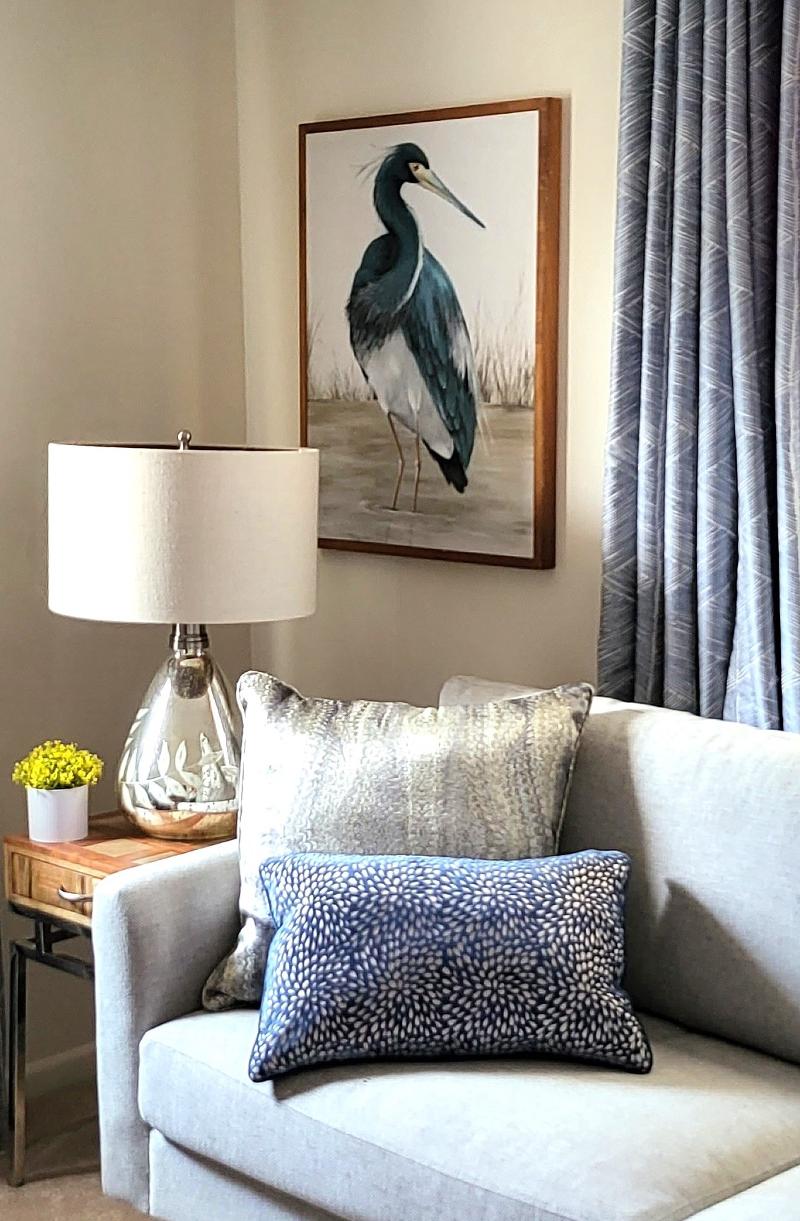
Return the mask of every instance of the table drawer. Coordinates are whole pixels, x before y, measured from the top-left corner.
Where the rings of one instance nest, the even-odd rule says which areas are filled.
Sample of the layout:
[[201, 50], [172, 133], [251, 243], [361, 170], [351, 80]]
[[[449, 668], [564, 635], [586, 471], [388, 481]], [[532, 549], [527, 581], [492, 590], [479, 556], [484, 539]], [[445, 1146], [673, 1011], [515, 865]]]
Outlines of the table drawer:
[[8, 899], [46, 914], [66, 913], [79, 924], [90, 924], [92, 905], [91, 898], [97, 877], [53, 860], [44, 860], [7, 850], [7, 877]]

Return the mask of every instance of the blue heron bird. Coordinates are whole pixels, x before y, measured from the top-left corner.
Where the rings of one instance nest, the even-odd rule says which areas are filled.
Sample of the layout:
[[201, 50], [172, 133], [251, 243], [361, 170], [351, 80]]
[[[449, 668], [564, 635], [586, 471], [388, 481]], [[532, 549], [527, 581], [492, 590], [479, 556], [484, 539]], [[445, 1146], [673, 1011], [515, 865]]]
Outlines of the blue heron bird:
[[427, 156], [417, 144], [403, 143], [389, 150], [376, 172], [372, 202], [386, 231], [368, 245], [355, 276], [347, 305], [352, 350], [388, 421], [398, 453], [398, 466], [391, 509], [396, 509], [406, 462], [396, 425], [399, 421], [415, 438], [415, 472], [413, 511], [417, 510], [421, 465], [420, 441], [424, 444], [449, 484], [463, 494], [474, 443], [478, 394], [471, 341], [454, 286], [443, 266], [425, 247], [418, 223], [401, 192], [406, 184], [417, 184], [445, 200], [482, 228], [486, 227], [442, 182], [430, 167]]

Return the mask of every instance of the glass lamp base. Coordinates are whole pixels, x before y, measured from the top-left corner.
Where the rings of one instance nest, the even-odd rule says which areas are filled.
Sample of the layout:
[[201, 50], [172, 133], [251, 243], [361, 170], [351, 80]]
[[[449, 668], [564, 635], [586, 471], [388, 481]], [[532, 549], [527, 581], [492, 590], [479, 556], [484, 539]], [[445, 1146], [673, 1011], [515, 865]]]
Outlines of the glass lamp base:
[[120, 807], [137, 828], [151, 836], [170, 839], [213, 840], [234, 835], [238, 811], [237, 787], [241, 754], [241, 722], [225, 676], [208, 651], [208, 635], [203, 625], [177, 624], [171, 638], [171, 652], [154, 676], [131, 728], [119, 765], [117, 785]]

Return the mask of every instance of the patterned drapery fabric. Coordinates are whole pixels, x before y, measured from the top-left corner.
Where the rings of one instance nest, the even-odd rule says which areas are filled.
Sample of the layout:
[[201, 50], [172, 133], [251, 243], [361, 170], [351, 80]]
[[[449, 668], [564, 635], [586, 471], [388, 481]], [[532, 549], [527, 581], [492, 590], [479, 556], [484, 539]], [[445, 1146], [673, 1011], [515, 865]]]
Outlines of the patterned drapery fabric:
[[611, 411], [607, 454], [603, 554], [603, 593], [599, 649], [599, 690], [608, 695], [769, 727], [800, 731], [800, 88], [800, 0], [627, 0], [625, 13], [618, 188]]

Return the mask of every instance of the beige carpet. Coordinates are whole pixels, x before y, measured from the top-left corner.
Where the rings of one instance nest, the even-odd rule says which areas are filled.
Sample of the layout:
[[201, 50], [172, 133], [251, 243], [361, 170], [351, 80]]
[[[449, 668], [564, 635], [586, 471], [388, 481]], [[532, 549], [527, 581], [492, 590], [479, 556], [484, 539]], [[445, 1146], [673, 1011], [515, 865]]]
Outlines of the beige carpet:
[[92, 1087], [88, 1085], [32, 1100], [29, 1104], [29, 1134], [25, 1184], [16, 1190], [8, 1186], [5, 1175], [5, 1158], [0, 1179], [0, 1218], [4, 1221], [132, 1221], [142, 1215], [127, 1206], [106, 1198], [101, 1193], [98, 1174], [99, 1158], [95, 1095]]

